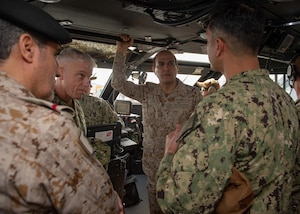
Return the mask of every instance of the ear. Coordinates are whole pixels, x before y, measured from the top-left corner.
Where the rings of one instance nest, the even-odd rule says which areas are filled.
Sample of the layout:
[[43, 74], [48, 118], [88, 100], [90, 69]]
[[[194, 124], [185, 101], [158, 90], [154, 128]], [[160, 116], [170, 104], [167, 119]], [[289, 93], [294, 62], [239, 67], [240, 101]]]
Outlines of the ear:
[[64, 68], [63, 67], [58, 65], [57, 71], [57, 75], [56, 75], [61, 81], [63, 78], [64, 72]]
[[225, 47], [223, 46], [225, 46], [224, 42], [221, 38], [217, 38], [216, 40], [216, 44], [215, 49], [216, 47], [216, 53], [215, 51], [216, 55], [216, 56], [220, 56], [223, 52]]
[[152, 72], [157, 75], [157, 73], [154, 65], [152, 65]]
[[179, 66], [177, 62], [176, 64], [176, 74], [178, 74], [179, 68]]
[[30, 34], [25, 33], [20, 36], [18, 45], [19, 45], [20, 52], [24, 60], [28, 62], [28, 63], [32, 63], [34, 58], [35, 50], [36, 52], [37, 45], [33, 38]]

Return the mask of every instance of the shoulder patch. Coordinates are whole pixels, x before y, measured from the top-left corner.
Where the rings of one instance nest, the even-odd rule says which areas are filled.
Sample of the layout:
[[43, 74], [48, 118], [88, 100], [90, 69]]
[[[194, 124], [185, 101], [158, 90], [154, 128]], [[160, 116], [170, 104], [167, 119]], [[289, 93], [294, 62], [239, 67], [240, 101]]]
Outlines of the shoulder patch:
[[197, 120], [197, 116], [196, 112], [194, 112], [187, 121], [183, 124], [178, 138], [177, 141], [178, 142], [182, 140], [191, 132], [196, 128]]

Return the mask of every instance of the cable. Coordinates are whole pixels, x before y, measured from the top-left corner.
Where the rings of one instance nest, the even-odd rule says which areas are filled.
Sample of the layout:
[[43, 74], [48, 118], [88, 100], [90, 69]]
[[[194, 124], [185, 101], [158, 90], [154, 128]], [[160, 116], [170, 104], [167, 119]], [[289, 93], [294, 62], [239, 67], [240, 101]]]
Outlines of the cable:
[[130, 3], [135, 5], [140, 6], [147, 8], [157, 9], [167, 11], [173, 11], [175, 12], [179, 10], [182, 10], [182, 8], [188, 8], [190, 9], [198, 6], [200, 7], [204, 5], [202, 4], [208, 2], [204, 0], [200, 1], [196, 1], [192, 0], [189, 2], [180, 3], [172, 4], [168, 3], [170, 2], [163, 4], [157, 4], [149, 3], [144, 1], [138, 0], [118, 0], [124, 3], [130, 4]]
[[[208, 8], [201, 11], [198, 11], [198, 13], [189, 17], [185, 18], [177, 19], [179, 20], [169, 21], [163, 20], [156, 18], [154, 14], [153, 13], [153, 9], [152, 11], [148, 10], [144, 11], [147, 13], [151, 16], [154, 22], [161, 25], [172, 26], [180, 26], [185, 25], [194, 21], [206, 15], [209, 9]], [[167, 13], [168, 12], [164, 13], [167, 14]]]
[[[137, 6], [145, 8], [144, 12], [148, 14], [152, 18], [154, 22], [161, 25], [170, 26], [180, 26], [185, 25], [194, 21], [200, 18], [209, 12], [211, 7], [212, 3], [208, 3], [205, 1], [192, 1], [184, 3], [170, 4], [171, 3], [163, 4], [156, 4], [144, 2], [137, 0], [134, 1], [120, 0], [121, 2], [129, 4], [133, 4]], [[163, 17], [158, 19], [158, 16]]]

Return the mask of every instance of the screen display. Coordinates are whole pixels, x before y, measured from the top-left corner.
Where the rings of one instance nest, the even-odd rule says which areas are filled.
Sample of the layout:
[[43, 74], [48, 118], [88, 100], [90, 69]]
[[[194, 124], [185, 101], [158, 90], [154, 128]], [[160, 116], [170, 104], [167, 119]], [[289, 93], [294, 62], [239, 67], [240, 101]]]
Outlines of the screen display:
[[104, 142], [106, 142], [114, 140], [115, 138], [119, 138], [121, 136], [121, 132], [122, 126], [120, 122], [116, 122], [116, 123], [109, 124], [105, 124], [90, 126], [87, 127], [87, 137], [94, 137], [100, 139]]
[[115, 103], [115, 111], [119, 114], [126, 115], [130, 115], [131, 113], [131, 109], [132, 105], [131, 101], [125, 100], [116, 100]]

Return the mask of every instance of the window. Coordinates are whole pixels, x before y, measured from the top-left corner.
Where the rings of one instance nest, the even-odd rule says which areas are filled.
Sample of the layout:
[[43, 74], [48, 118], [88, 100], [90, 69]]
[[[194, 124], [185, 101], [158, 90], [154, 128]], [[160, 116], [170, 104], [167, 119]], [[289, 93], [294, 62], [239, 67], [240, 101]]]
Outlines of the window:
[[[93, 86], [91, 91], [92, 95], [97, 97], [101, 96], [101, 93], [111, 75], [112, 69], [102, 68], [94, 68], [93, 76], [97, 76], [97, 79], [91, 81], [92, 86]], [[291, 88], [288, 83], [288, 77], [284, 74], [270, 74], [270, 78], [275, 82], [281, 87], [284, 88], [287, 93], [296, 101], [297, 97], [294, 89]], [[188, 85], [195, 85], [196, 81], [200, 78], [201, 75], [186, 74], [178, 74], [177, 77], [183, 82]], [[186, 53], [184, 54], [176, 54], [177, 59], [181, 61], [188, 60], [184, 57], [188, 57], [192, 61], [198, 58], [194, 56], [198, 54], [191, 54]], [[147, 77], [146, 82], [150, 82], [159, 83], [158, 79], [153, 72], [147, 72]], [[218, 80], [221, 87], [225, 84], [226, 80], [223, 74]], [[137, 84], [138, 84], [138, 79], [134, 75], [130, 75], [128, 79], [129, 80]], [[133, 100], [121, 94], [117, 95], [117, 99], [124, 100]], [[200, 56], [202, 61], [208, 60], [207, 56]]]

